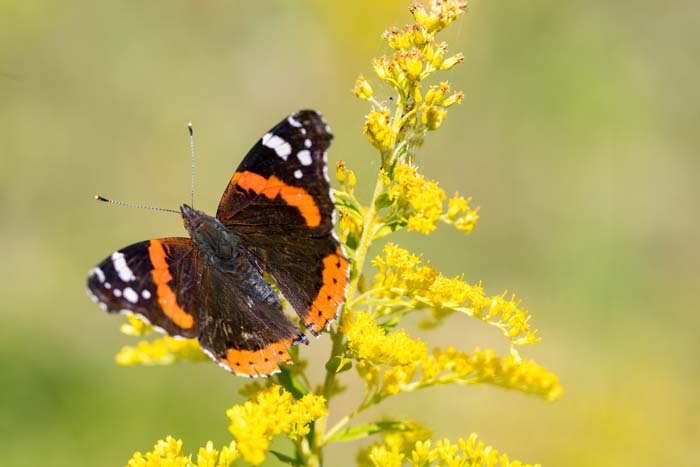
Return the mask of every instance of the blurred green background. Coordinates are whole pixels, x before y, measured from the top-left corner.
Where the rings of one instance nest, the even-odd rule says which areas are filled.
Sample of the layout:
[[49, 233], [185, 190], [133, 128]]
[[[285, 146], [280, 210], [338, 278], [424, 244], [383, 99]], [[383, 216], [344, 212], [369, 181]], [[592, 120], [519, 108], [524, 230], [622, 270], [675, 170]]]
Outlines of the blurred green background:
[[[444, 273], [484, 281], [487, 292], [513, 291], [523, 299], [543, 340], [522, 352], [558, 374], [567, 392], [556, 404], [491, 387], [439, 388], [401, 396], [369, 415], [402, 414], [431, 426], [437, 437], [463, 437], [474, 431], [510, 456], [551, 466], [691, 465], [700, 439], [700, 359], [698, 294], [700, 170], [700, 11], [693, 2], [478, 1], [445, 35], [453, 52], [464, 51], [466, 61], [446, 76], [467, 97], [437, 133], [431, 134], [418, 160], [424, 173], [439, 180], [445, 190], [473, 196], [483, 218], [470, 238], [446, 226], [430, 236], [403, 234], [395, 240], [421, 253]], [[347, 161], [368, 189], [377, 168], [376, 155], [360, 131], [368, 107], [349, 92], [358, 73], [370, 74], [370, 58], [388, 52], [379, 37], [384, 28], [409, 22], [408, 1], [301, 2], [127, 1], [0, 1], [0, 6], [0, 238], [3, 246], [0, 270], [0, 448], [4, 465], [118, 466], [168, 433], [183, 438], [188, 452], [212, 438], [218, 445], [229, 441], [224, 410], [241, 399], [236, 390], [246, 382], [208, 364], [147, 368], [117, 368], [112, 356], [131, 339], [118, 333], [119, 319], [103, 314], [84, 294], [85, 272], [113, 250], [141, 239], [184, 233], [180, 219], [174, 215], [104, 206], [91, 199], [96, 194], [173, 208], [189, 199], [189, 152], [185, 124], [192, 120], [197, 135], [197, 205], [212, 213], [233, 170], [257, 137], [289, 112], [314, 107], [326, 114], [336, 137], [329, 159]], [[440, 331], [412, 332], [434, 345], [454, 345], [465, 352], [480, 344], [507, 351], [495, 330], [455, 315]], [[329, 350], [323, 337], [304, 350], [317, 377]], [[332, 447], [328, 465], [350, 465], [358, 445]], [[354, 403], [357, 393], [339, 399], [339, 406]], [[389, 99], [389, 90], [377, 87], [378, 99]]]

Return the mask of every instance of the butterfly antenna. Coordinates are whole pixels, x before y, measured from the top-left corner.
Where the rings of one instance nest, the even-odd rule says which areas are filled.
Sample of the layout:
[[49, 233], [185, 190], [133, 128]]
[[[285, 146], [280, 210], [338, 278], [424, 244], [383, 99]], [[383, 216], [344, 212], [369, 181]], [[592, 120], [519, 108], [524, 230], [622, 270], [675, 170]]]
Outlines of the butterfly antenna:
[[193, 132], [193, 128], [192, 123], [188, 123], [188, 127], [190, 143], [191, 153], [191, 206], [194, 210], [195, 173], [195, 150]]
[[148, 205], [128, 203], [112, 200], [103, 197], [97, 194], [95, 197], [96, 200], [107, 203], [121, 206], [141, 209], [145, 209], [157, 211], [169, 212], [173, 213], [180, 214], [180, 212], [175, 210], [164, 208], [155, 207]]

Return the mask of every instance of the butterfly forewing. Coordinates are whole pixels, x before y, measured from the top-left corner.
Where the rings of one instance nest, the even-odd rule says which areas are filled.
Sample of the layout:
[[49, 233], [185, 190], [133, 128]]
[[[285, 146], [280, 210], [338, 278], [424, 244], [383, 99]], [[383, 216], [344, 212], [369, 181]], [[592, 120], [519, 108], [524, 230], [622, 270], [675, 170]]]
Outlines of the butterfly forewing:
[[301, 111], [288, 117], [262, 136], [245, 157], [234, 174], [221, 199], [217, 213], [218, 218], [237, 232], [253, 231], [271, 233], [286, 233], [292, 228], [298, 236], [322, 235], [331, 231], [333, 224], [332, 214], [333, 206], [326, 171], [325, 157], [332, 138], [321, 115], [314, 111]]
[[174, 336], [191, 338], [196, 337], [196, 317], [194, 303], [196, 280], [197, 276], [194, 245], [189, 238], [164, 238], [137, 243], [115, 252], [90, 271], [88, 279], [88, 293], [104, 308], [110, 312], [130, 311], [156, 327]]

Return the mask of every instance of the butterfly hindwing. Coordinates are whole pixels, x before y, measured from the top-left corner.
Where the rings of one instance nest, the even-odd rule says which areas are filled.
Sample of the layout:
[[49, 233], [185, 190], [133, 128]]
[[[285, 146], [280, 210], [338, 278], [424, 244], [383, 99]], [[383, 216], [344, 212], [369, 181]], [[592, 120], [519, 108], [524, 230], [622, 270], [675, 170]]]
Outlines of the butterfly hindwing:
[[327, 178], [325, 158], [332, 137], [322, 116], [318, 112], [306, 110], [291, 115], [262, 136], [245, 157], [234, 174], [220, 202], [216, 217], [233, 230], [240, 231], [263, 229], [267, 232], [285, 233], [292, 229], [298, 231], [298, 235], [310, 236], [328, 233], [333, 227], [333, 204], [330, 195], [330, 186]]
[[242, 237], [256, 264], [271, 275], [285, 297], [295, 310], [308, 330], [315, 335], [319, 335], [336, 316], [340, 307], [344, 302], [348, 283], [349, 265], [343, 250], [336, 238], [331, 233], [321, 237], [310, 237], [300, 241], [282, 241], [263, 234], [249, 234]]
[[173, 336], [189, 338], [196, 337], [196, 319], [193, 300], [197, 274], [193, 242], [187, 238], [165, 238], [136, 243], [115, 252], [90, 271], [88, 279], [88, 291], [92, 298], [109, 312], [117, 312], [130, 311], [156, 327]]
[[253, 377], [270, 375], [279, 371], [278, 362], [291, 363], [291, 358], [286, 347], [300, 342], [308, 342], [302, 332], [283, 314], [281, 302], [271, 285], [267, 283], [260, 272], [245, 257], [241, 257], [229, 269], [208, 264], [204, 265], [202, 287], [197, 306], [200, 311], [199, 334], [199, 341], [203, 350], [220, 365], [235, 374]]

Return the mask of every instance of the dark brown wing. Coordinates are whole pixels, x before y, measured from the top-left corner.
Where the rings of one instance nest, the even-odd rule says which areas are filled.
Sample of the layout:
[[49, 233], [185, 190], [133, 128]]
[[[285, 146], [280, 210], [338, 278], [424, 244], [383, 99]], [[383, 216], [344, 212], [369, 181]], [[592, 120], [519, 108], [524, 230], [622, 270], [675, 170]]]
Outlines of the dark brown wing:
[[308, 330], [315, 335], [319, 335], [336, 317], [340, 307], [344, 303], [348, 282], [349, 268], [347, 259], [342, 248], [336, 238], [331, 234], [321, 237], [306, 238], [302, 240], [288, 237], [273, 238], [263, 234], [247, 234], [241, 237], [244, 245], [252, 254], [255, 262], [259, 268], [269, 273], [274, 279], [282, 293], [295, 310]]
[[252, 255], [257, 266], [272, 276], [280, 289], [310, 331], [317, 336], [334, 319], [344, 300], [348, 279], [348, 262], [340, 244], [332, 234], [334, 207], [327, 175], [326, 156], [332, 137], [322, 116], [314, 111], [301, 111], [285, 119], [263, 136], [245, 157], [228, 186], [219, 206], [217, 217], [240, 237], [244, 246]]
[[270, 375], [279, 372], [278, 361], [290, 363], [291, 359], [286, 346], [307, 341], [302, 332], [284, 315], [280, 301], [272, 287], [265, 280], [257, 268], [250, 263], [246, 257], [242, 256], [226, 269], [208, 262], [203, 265], [202, 287], [197, 306], [200, 312], [199, 331], [199, 341], [201, 346], [208, 355], [223, 367], [235, 374], [253, 377]]
[[330, 187], [327, 176], [325, 159], [332, 137], [323, 118], [318, 112], [307, 110], [291, 115], [274, 127], [257, 142], [243, 160], [233, 176], [220, 202], [216, 217], [235, 231], [249, 231], [287, 234], [291, 229], [301, 236], [323, 236], [333, 229], [333, 204], [330, 194]]
[[197, 284], [196, 257], [196, 248], [189, 238], [164, 238], [137, 243], [115, 252], [90, 271], [87, 283], [89, 295], [107, 311], [111, 313], [129, 311], [170, 335], [188, 338], [196, 337], [196, 314], [194, 304], [195, 288]]

